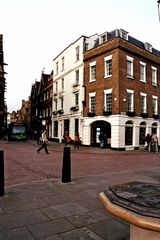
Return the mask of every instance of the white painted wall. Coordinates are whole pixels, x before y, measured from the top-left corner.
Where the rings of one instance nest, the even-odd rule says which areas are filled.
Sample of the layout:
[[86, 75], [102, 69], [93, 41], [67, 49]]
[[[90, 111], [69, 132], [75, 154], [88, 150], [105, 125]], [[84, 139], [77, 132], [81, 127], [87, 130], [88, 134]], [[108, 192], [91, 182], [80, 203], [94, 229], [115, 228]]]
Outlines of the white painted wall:
[[[53, 124], [55, 120], [58, 120], [58, 139], [61, 141], [63, 135], [62, 131], [64, 127], [63, 123], [64, 119], [70, 119], [70, 135], [73, 140], [74, 138], [74, 133], [75, 125], [74, 127], [75, 122], [75, 118], [81, 118], [83, 113], [83, 107], [82, 102], [84, 98], [83, 94], [84, 94], [82, 86], [83, 86], [84, 67], [83, 62], [83, 61], [84, 35], [77, 40], [73, 43], [71, 44], [63, 51], [53, 60], [53, 70], [54, 74], [53, 81], [53, 107], [52, 112], [55, 111], [54, 100], [55, 99], [54, 95], [56, 92], [56, 82], [58, 82], [58, 90], [56, 98], [57, 100], [57, 110], [61, 109], [60, 108], [60, 96], [63, 96], [64, 102], [64, 114], [60, 116], [58, 115], [52, 115], [52, 122]], [[70, 108], [75, 105], [75, 92], [78, 91], [79, 95], [79, 110], [75, 112], [70, 112]], [[94, 39], [97, 38], [97, 35], [94, 35], [86, 39], [86, 42], [89, 43], [89, 47], [92, 47], [94, 43]], [[76, 76], [74, 71], [79, 70], [79, 86], [73, 88], [73, 85], [76, 81]], [[80, 55], [79, 61], [76, 61], [76, 47], [79, 46], [80, 53], [79, 57]], [[79, 127], [79, 133], [81, 137], [83, 135], [82, 130], [82, 121], [78, 121], [80, 122]], [[62, 91], [61, 84], [62, 78], [64, 78], [64, 91]], [[56, 63], [58, 62], [59, 70], [57, 75], [56, 73]], [[64, 70], [62, 70], [62, 59], [64, 56]], [[52, 128], [53, 130], [53, 125]]]
[[[153, 123], [157, 123], [158, 128], [157, 129], [157, 134], [160, 138], [160, 132], [159, 123], [158, 121], [151, 118], [150, 119], [146, 119], [139, 117], [135, 117], [131, 118], [126, 115], [112, 115], [108, 117], [101, 116], [97, 116], [93, 118], [88, 117], [84, 118], [84, 123], [82, 127], [83, 129], [83, 144], [86, 145], [90, 145], [91, 143], [90, 139], [91, 133], [91, 124], [97, 120], [101, 120], [109, 122], [111, 125], [111, 146], [112, 148], [121, 149], [132, 150], [136, 147], [139, 147], [139, 135], [140, 127], [139, 127], [141, 122], [146, 122], [146, 135], [148, 132], [151, 133], [152, 125]], [[125, 146], [125, 124], [128, 120], [133, 122], [133, 145], [131, 146]]]

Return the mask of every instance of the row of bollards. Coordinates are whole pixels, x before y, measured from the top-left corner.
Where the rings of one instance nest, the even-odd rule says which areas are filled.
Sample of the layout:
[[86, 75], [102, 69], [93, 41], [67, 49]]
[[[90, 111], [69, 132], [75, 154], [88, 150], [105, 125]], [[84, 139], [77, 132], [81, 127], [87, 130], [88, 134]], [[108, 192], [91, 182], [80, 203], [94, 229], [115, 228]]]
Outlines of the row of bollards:
[[0, 150], [0, 196], [4, 196], [4, 154], [3, 150]]

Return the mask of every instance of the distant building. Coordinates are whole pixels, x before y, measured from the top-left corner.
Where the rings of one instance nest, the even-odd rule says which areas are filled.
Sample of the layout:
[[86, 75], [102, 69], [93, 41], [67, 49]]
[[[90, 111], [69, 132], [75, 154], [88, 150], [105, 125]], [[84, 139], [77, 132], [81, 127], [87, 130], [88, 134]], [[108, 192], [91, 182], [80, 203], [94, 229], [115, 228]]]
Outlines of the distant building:
[[12, 112], [7, 114], [7, 122], [8, 126], [9, 124], [20, 125], [27, 127], [26, 128], [27, 133], [29, 134], [30, 130], [30, 100], [24, 101], [26, 100], [22, 100], [22, 104], [20, 109], [16, 111], [12, 111]]
[[4, 63], [3, 44], [3, 36], [4, 35], [0, 34], [0, 138], [4, 136], [5, 134], [6, 129], [7, 125], [7, 108], [5, 100], [6, 83], [5, 74], [7, 73], [4, 70], [4, 65], [7, 65]]
[[31, 135], [32, 138], [37, 138], [37, 137], [42, 129], [42, 128], [46, 128], [49, 139], [52, 135], [52, 125], [51, 121], [52, 109], [52, 101], [53, 81], [53, 72], [50, 73], [52, 74], [45, 74], [43, 70], [42, 72], [40, 82], [36, 81], [32, 86], [30, 98], [31, 104], [31, 121], [30, 125]]

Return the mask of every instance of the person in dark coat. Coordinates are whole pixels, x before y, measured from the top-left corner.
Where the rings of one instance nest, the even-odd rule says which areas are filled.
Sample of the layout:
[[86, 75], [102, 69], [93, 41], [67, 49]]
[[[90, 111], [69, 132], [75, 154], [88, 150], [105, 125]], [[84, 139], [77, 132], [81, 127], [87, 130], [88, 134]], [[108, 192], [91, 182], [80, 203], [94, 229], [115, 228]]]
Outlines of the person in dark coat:
[[145, 140], [147, 143], [146, 150], [149, 151], [150, 151], [151, 146], [151, 142], [152, 136], [148, 133], [145, 138]]

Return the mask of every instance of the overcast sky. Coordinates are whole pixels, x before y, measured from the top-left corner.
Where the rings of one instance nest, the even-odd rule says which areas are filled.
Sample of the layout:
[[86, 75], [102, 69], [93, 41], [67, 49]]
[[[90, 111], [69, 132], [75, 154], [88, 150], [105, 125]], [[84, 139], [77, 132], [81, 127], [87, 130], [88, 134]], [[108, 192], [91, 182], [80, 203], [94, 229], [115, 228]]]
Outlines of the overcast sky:
[[3, 34], [4, 57], [4, 61], [9, 66], [5, 66], [7, 87], [6, 100], [9, 112], [20, 109], [21, 105], [22, 99], [28, 100], [31, 91], [31, 87], [35, 80], [40, 80], [41, 72], [45, 67], [45, 74], [51, 74], [53, 59], [64, 49], [82, 35], [89, 36], [96, 33], [100, 34], [106, 31], [111, 31], [117, 28], [121, 28], [129, 32], [130, 35], [144, 42], [148, 42], [152, 44], [154, 48], [160, 50], [160, 24], [158, 16], [158, 11], [157, 0], [0, 0], [0, 34]]

